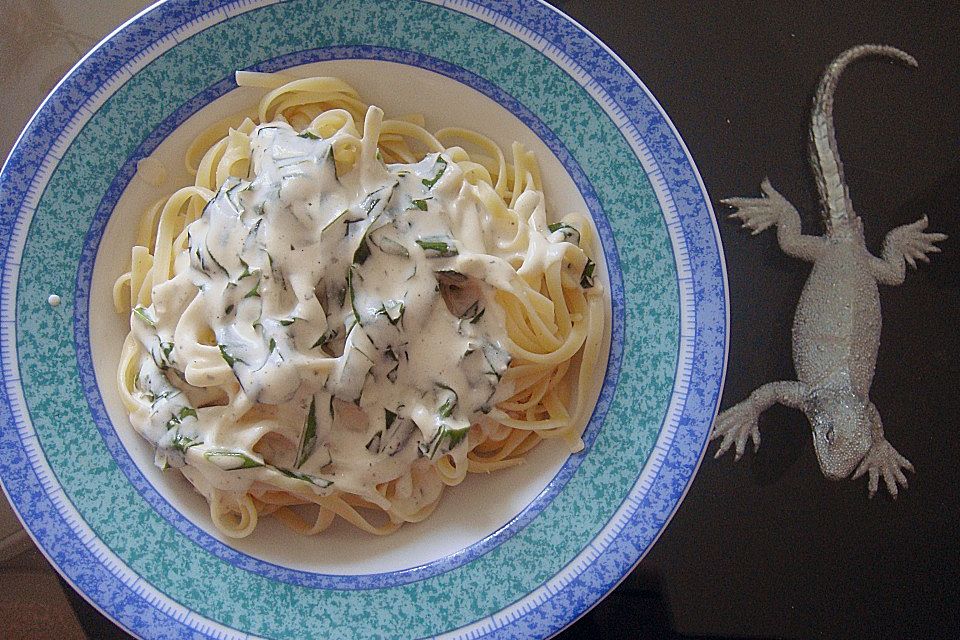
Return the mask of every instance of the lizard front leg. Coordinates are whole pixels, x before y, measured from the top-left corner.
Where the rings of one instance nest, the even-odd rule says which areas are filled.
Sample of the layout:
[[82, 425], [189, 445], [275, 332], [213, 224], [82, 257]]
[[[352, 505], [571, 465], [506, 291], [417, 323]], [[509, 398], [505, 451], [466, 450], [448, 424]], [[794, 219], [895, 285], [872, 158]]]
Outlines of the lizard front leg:
[[723, 438], [715, 455], [717, 459], [735, 445], [735, 459], [739, 460], [745, 450], [747, 441], [752, 439], [755, 451], [759, 448], [760, 440], [758, 420], [761, 413], [775, 404], [779, 403], [792, 408], [805, 410], [809, 396], [809, 390], [803, 383], [790, 381], [767, 383], [752, 393], [748, 398], [729, 409], [719, 414], [714, 424], [710, 439]]
[[896, 498], [898, 494], [898, 484], [906, 489], [908, 485], [904, 470], [914, 471], [914, 467], [907, 459], [897, 452], [885, 438], [881, 418], [878, 411], [871, 402], [869, 406], [871, 425], [871, 435], [872, 443], [867, 453], [854, 473], [851, 479], [857, 479], [869, 473], [868, 489], [870, 497], [874, 496], [878, 488], [879, 478], [883, 477], [885, 484], [892, 497]]
[[778, 243], [784, 252], [791, 256], [812, 262], [821, 254], [826, 244], [824, 238], [817, 236], [803, 235], [801, 231], [801, 219], [795, 207], [773, 188], [769, 180], [765, 178], [760, 185], [764, 198], [748, 198], [738, 197], [721, 200], [723, 204], [737, 209], [729, 217], [741, 220], [744, 227], [750, 230], [755, 235], [772, 226], [776, 226]]
[[905, 278], [906, 265], [916, 268], [916, 260], [928, 262], [927, 253], [936, 253], [941, 250], [933, 243], [945, 240], [947, 236], [941, 233], [923, 233], [928, 225], [928, 220], [925, 216], [916, 222], [898, 227], [889, 232], [885, 238], [881, 254], [883, 258], [877, 258], [871, 255], [868, 264], [870, 272], [880, 284], [896, 286], [902, 284]]

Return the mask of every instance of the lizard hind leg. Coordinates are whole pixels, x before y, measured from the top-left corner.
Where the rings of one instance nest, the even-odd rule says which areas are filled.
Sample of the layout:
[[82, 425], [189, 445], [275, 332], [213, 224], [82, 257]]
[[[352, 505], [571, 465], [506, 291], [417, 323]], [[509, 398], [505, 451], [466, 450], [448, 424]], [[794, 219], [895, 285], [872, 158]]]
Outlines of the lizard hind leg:
[[714, 423], [710, 439], [721, 439], [720, 445], [715, 455], [717, 459], [733, 447], [735, 451], [735, 460], [739, 460], [745, 451], [748, 439], [753, 441], [755, 451], [760, 447], [759, 417], [762, 412], [777, 403], [796, 409], [806, 410], [808, 402], [809, 393], [807, 388], [803, 383], [791, 381], [780, 381], [766, 384], [757, 389], [745, 400], [719, 414]]
[[871, 446], [851, 478], [856, 479], [868, 474], [868, 491], [871, 498], [876, 494], [881, 476], [891, 497], [895, 499], [899, 492], [898, 487], [906, 488], [908, 484], [904, 470], [914, 472], [914, 466], [892, 446], [885, 438], [881, 419], [879, 413], [874, 405], [870, 402], [869, 409], [871, 424]]

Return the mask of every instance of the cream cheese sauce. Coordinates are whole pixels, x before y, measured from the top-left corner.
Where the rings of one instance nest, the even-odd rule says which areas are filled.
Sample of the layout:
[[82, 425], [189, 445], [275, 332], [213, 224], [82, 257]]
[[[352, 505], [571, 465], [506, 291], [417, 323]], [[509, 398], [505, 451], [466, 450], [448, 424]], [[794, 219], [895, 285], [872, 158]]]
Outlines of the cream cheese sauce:
[[[131, 323], [136, 337], [147, 352], [136, 385], [145, 403], [131, 418], [136, 429], [157, 447], [157, 464], [194, 467], [187, 476], [203, 494], [211, 487], [244, 492], [257, 480], [294, 491], [328, 493], [338, 488], [382, 503], [376, 485], [407, 475], [420, 459], [435, 460], [446, 453], [464, 462], [469, 428], [512, 390], [501, 378], [508, 366], [504, 312], [493, 300], [493, 285], [504, 288], [517, 274], [504, 258], [487, 254], [486, 211], [457, 165], [445, 154], [430, 154], [416, 164], [383, 164], [373, 141], [341, 132], [326, 140], [298, 133], [283, 122], [259, 125], [251, 135], [251, 170], [248, 179], [229, 178], [188, 231], [188, 251], [176, 258], [173, 278], [154, 288], [152, 306], [135, 309]], [[351, 141], [359, 153], [353, 170], [338, 176], [333, 148]], [[205, 389], [234, 381], [241, 387], [235, 399]]]

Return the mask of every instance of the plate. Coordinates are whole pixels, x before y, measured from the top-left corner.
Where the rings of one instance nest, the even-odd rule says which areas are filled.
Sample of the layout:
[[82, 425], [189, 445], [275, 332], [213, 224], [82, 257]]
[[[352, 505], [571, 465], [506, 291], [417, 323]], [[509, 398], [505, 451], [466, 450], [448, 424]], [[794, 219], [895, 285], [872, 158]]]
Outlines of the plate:
[[[307, 0], [288, 2], [165, 2], [145, 10], [98, 45], [61, 81], [30, 121], [0, 173], [0, 374], [0, 478], [15, 510], [47, 558], [83, 596], [126, 630], [142, 638], [363, 637], [539, 638], [558, 633], [610, 591], [648, 551], [678, 506], [700, 462], [722, 387], [728, 330], [725, 271], [715, 220], [702, 182], [678, 133], [642, 82], [603, 44], [562, 13], [536, 0], [431, 1]], [[232, 82], [236, 68], [342, 76], [390, 113], [423, 111], [431, 128], [455, 124], [479, 129], [499, 141], [521, 140], [538, 153], [552, 210], [588, 210], [602, 239], [611, 317], [606, 369], [597, 372], [597, 406], [584, 432], [585, 452], [568, 457], [557, 447], [541, 446], [523, 467], [471, 479], [447, 493], [434, 516], [385, 539], [359, 536], [343, 527], [313, 538], [299, 538], [268, 522], [242, 542], [227, 541], [211, 528], [204, 501], [179, 480], [154, 469], [148, 446], [133, 434], [114, 390], [114, 368], [127, 323], [112, 312], [109, 289], [127, 257], [140, 207], [180, 181], [175, 168], [189, 139], [206, 124], [257, 98]], [[162, 190], [135, 176], [138, 159], [158, 158], [172, 170]]]

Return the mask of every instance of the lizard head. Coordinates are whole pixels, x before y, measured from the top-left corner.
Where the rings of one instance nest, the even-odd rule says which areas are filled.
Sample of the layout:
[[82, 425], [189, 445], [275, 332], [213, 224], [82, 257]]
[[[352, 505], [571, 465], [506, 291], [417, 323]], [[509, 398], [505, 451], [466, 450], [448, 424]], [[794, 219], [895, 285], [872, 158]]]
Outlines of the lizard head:
[[836, 480], [848, 477], [867, 452], [871, 442], [871, 426], [867, 404], [849, 391], [821, 390], [813, 394], [810, 412], [815, 450], [821, 470], [828, 478]]

